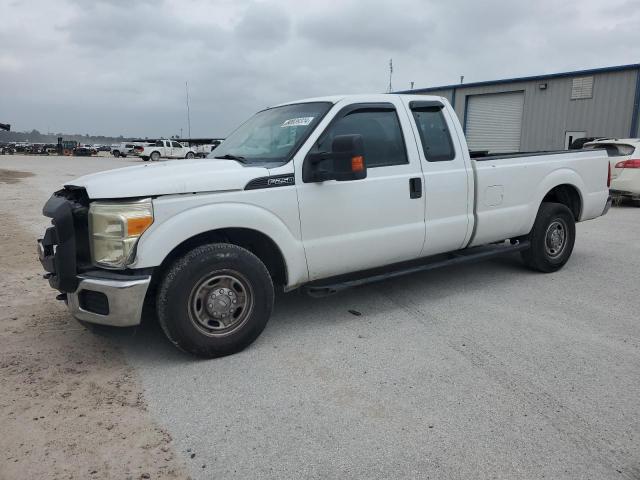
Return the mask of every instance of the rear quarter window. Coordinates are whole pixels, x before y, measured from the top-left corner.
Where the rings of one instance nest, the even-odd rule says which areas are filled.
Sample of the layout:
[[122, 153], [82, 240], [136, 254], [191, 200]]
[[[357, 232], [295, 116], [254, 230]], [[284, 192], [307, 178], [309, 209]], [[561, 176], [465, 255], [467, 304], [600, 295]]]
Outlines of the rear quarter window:
[[445, 119], [440, 108], [425, 108], [423, 109], [414, 109], [412, 112], [418, 129], [426, 159], [431, 162], [451, 160], [455, 158], [455, 152]]

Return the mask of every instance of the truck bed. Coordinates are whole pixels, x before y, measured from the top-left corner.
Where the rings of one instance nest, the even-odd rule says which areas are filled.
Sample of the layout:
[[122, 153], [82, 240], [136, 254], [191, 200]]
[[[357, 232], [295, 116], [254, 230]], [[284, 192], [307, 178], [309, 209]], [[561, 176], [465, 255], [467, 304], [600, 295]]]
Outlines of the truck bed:
[[527, 234], [531, 229], [536, 216], [538, 207], [547, 193], [558, 185], [557, 178], [569, 179], [573, 187], [567, 184], [568, 194], [575, 194], [580, 205], [576, 217], [576, 221], [584, 221], [602, 215], [602, 206], [606, 203], [609, 193], [606, 183], [608, 172], [608, 156], [604, 150], [576, 150], [574, 151], [542, 152], [489, 155], [472, 159], [475, 181], [475, 204], [474, 213], [475, 223], [473, 236], [470, 247]]

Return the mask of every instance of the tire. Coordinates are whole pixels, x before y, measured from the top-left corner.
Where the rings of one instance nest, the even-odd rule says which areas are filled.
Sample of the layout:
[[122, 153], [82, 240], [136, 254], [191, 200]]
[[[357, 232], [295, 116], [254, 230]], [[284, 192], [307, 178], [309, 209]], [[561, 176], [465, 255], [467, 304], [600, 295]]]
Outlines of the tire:
[[541, 203], [533, 228], [527, 237], [531, 244], [530, 248], [520, 253], [526, 266], [534, 270], [545, 273], [555, 272], [563, 267], [570, 258], [575, 243], [575, 220], [573, 214], [569, 208], [561, 203]]
[[158, 161], [160, 158], [160, 153], [156, 151], [155, 151], [151, 153], [150, 156], [151, 161]]
[[185, 157], [187, 159], [193, 159], [195, 156], [193, 152], [188, 152]]
[[114, 157], [117, 158], [120, 156], [119, 150], [118, 152], [117, 150], [112, 152]]
[[141, 157], [144, 162], [145, 160], [145, 162], [149, 161], [149, 157], [148, 156], [145, 156]]
[[161, 280], [157, 295], [156, 304], [159, 322], [168, 339], [181, 350], [201, 357], [212, 358], [233, 354], [242, 350], [253, 342], [265, 328], [272, 311], [274, 299], [274, 290], [272, 281], [266, 266], [251, 252], [235, 245], [223, 243], [212, 243], [195, 248], [174, 262]]

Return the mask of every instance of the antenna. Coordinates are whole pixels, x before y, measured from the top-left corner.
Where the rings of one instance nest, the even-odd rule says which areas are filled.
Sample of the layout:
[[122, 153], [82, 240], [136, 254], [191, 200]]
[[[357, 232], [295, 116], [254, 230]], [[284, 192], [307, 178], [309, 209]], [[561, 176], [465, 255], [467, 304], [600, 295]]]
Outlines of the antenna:
[[415, 89], [414, 88], [414, 81], [412, 81], [410, 82], [411, 86], [411, 90]]
[[390, 59], [389, 62], [389, 80], [388, 93], [391, 93], [393, 89], [392, 86], [392, 82], [393, 66], [392, 59]]
[[185, 82], [186, 90], [186, 99], [187, 115], [188, 131], [188, 135], [190, 139], [191, 137], [190, 114], [189, 97], [188, 81]]

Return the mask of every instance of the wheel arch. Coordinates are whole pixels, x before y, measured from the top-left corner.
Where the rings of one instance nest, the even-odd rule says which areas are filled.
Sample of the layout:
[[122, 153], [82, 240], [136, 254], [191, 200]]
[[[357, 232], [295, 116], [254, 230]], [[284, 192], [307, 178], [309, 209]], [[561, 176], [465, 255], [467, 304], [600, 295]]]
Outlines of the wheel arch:
[[583, 201], [579, 189], [574, 185], [567, 183], [556, 186], [549, 190], [543, 198], [541, 203], [544, 202], [551, 202], [563, 204], [570, 209], [577, 223], [580, 219], [583, 207]]
[[229, 243], [246, 249], [258, 257], [265, 265], [270, 274], [275, 285], [286, 286], [288, 281], [287, 265], [284, 256], [275, 241], [262, 232], [249, 228], [229, 227], [231, 228], [221, 228], [202, 232], [186, 239], [172, 249], [156, 269], [153, 275], [161, 277], [163, 272], [178, 258], [197, 247], [210, 243]]
[[576, 171], [569, 169], [559, 169], [552, 172], [541, 181], [537, 188], [535, 196], [529, 208], [528, 222], [524, 231], [529, 232], [533, 227], [536, 218], [543, 202], [554, 202], [566, 205], [572, 212], [576, 222], [580, 221], [584, 212], [584, 196], [585, 186], [583, 181]]

